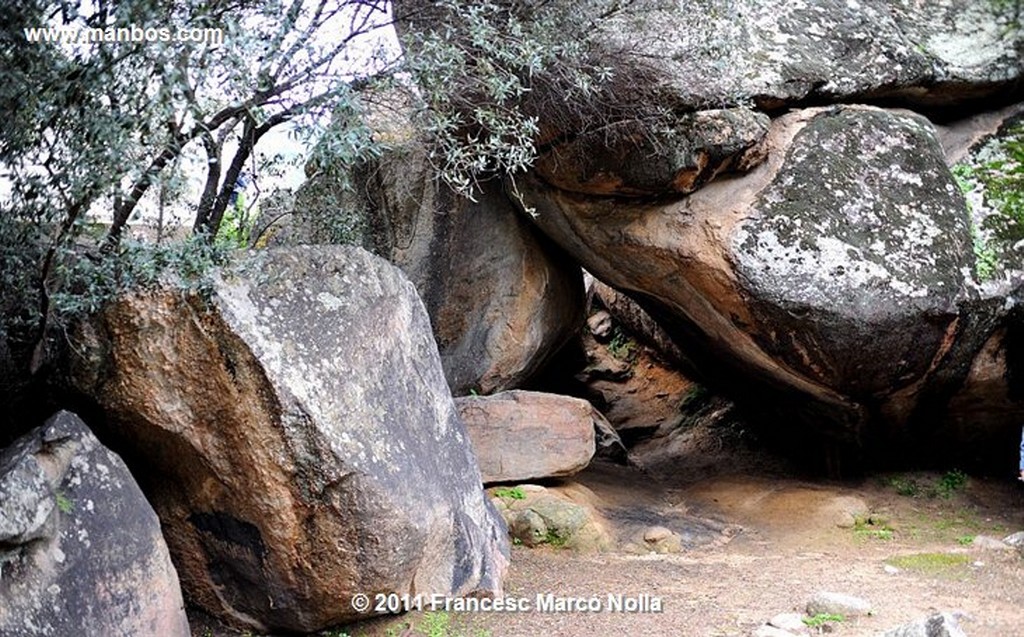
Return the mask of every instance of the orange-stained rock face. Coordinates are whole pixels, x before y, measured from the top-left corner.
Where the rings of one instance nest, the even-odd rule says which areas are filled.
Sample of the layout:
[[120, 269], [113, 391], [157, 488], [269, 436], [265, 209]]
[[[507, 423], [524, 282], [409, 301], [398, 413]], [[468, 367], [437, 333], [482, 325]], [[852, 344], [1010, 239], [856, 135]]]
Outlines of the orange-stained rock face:
[[755, 150], [768, 131], [769, 117], [751, 110], [734, 109], [701, 111], [680, 117], [669, 124], [654, 125], [635, 121], [612, 123], [597, 130], [572, 137], [568, 142], [557, 144], [538, 158], [534, 168], [544, 180], [564, 190], [595, 195], [633, 197], [686, 194], [694, 191], [721, 173], [752, 168], [764, 156]]
[[520, 216], [496, 180], [482, 184], [473, 201], [453, 193], [435, 178], [433, 167], [421, 147], [411, 143], [400, 152], [385, 155], [359, 190], [366, 192], [365, 205], [375, 230], [373, 240], [377, 252], [400, 267], [415, 285], [428, 311], [448, 384], [455, 395], [496, 392], [521, 387], [575, 334], [583, 320], [582, 274], [578, 266], [538, 233], [531, 224]]
[[100, 404], [125, 447], [130, 449], [161, 520], [189, 598], [230, 623], [266, 630], [313, 631], [361, 616], [349, 604], [354, 594], [375, 592], [464, 594], [500, 592], [508, 548], [504, 525], [483, 496], [480, 473], [445, 382], [425, 312], [410, 282], [395, 268], [359, 249], [336, 247], [269, 251], [261, 255], [247, 275], [223, 274], [208, 301], [169, 291], [119, 299], [81, 338], [75, 373], [77, 385]]
[[740, 400], [756, 397], [766, 418], [827, 430], [858, 444], [865, 426], [897, 429], [924, 415], [919, 403], [936, 401], [934, 387], [956, 387], [992, 325], [982, 304], [962, 304], [972, 286], [973, 257], [963, 200], [930, 124], [915, 114], [865, 107], [796, 110], [776, 120], [761, 146], [767, 159], [744, 176], [720, 178], [678, 201], [636, 201], [567, 192], [532, 176], [519, 180], [526, 205], [536, 209], [535, 223], [601, 280], [635, 296], [673, 338], [702, 375]]
[[515, 390], [487, 396], [473, 396], [456, 399], [456, 406], [468, 432], [486, 484], [571, 476], [587, 467], [595, 453], [595, 416], [594, 408], [584, 399], [530, 391]]

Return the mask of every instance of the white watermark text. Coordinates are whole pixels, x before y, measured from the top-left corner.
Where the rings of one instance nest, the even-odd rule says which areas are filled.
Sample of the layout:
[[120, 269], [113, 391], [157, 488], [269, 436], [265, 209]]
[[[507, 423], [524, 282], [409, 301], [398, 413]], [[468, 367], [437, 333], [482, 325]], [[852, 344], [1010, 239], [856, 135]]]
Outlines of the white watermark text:
[[205, 28], [149, 27], [145, 28], [133, 25], [129, 27], [117, 27], [95, 28], [72, 26], [58, 26], [27, 28], [23, 30], [26, 40], [31, 43], [46, 43], [72, 45], [81, 45], [101, 43], [183, 43], [206, 44], [217, 46], [223, 45], [223, 28]]
[[379, 593], [374, 595], [358, 594], [351, 599], [351, 607], [359, 613], [395, 614], [413, 611], [438, 611], [462, 613], [509, 613], [526, 612], [549, 613], [663, 613], [663, 601], [661, 597], [647, 594], [629, 595], [613, 593], [601, 595], [575, 596], [562, 596], [549, 593], [541, 593], [527, 597], [456, 597], [439, 594], [416, 594]]

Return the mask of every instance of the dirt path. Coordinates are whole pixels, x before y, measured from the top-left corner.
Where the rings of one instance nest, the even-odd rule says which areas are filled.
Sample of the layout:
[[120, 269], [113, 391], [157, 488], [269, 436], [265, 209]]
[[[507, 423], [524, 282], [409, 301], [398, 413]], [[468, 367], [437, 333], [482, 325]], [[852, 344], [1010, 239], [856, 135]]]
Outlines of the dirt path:
[[[1018, 552], [980, 548], [968, 539], [984, 535], [1001, 538], [1024, 527], [1024, 491], [1015, 484], [972, 479], [945, 497], [928, 493], [943, 483], [941, 474], [921, 474], [873, 477], [855, 485], [821, 484], [768, 476], [721, 476], [673, 488], [643, 480], [611, 479], [609, 475], [583, 476], [582, 481], [615, 506], [625, 497], [639, 503], [650, 502], [652, 493], [665, 498], [668, 506], [742, 525], [744, 530], [726, 544], [666, 556], [576, 555], [554, 549], [514, 549], [512, 570], [507, 586], [509, 594], [534, 599], [539, 594], [605, 598], [610, 594], [659, 596], [663, 610], [659, 613], [593, 612], [482, 614], [469, 618], [470, 625], [488, 630], [495, 637], [617, 635], [746, 636], [778, 612], [801, 612], [806, 601], [819, 590], [846, 593], [870, 600], [875, 612], [869, 617], [834, 624], [834, 635], [873, 635], [938, 610], [965, 612], [964, 630], [972, 637], [1024, 637], [1024, 562]], [[902, 567], [895, 573], [885, 567], [894, 557]], [[854, 517], [849, 512], [861, 507], [866, 509]]]
[[[627, 509], [671, 523], [673, 530], [685, 533], [689, 519], [701, 530], [704, 519], [743, 527], [737, 534], [672, 555], [580, 554], [563, 549], [514, 547], [505, 594], [528, 600], [532, 612], [450, 613], [456, 629], [438, 635], [466, 637], [701, 636], [747, 636], [777, 613], [800, 612], [814, 592], [829, 591], [854, 595], [870, 601], [875, 612], [870, 616], [831, 625], [836, 636], [874, 635], [937, 611], [961, 611], [968, 617], [961, 624], [970, 637], [1024, 637], [1024, 560], [1016, 550], [982, 549], [983, 536], [999, 538], [1024, 528], [1024, 486], [1008, 481], [969, 480], [940, 495], [943, 475], [926, 473], [874, 476], [854, 484], [821, 483], [764, 473], [726, 474], [685, 481], [659, 480], [635, 471], [599, 465], [577, 478], [597, 495], [605, 513]], [[328, 633], [364, 637], [395, 637], [409, 622], [422, 628], [423, 616], [411, 615]], [[548, 594], [556, 598], [598, 599], [601, 611], [536, 611]], [[651, 607], [658, 598], [661, 612], [610, 612], [608, 595], [632, 597]], [[234, 635], [205, 625], [197, 623], [195, 635]]]

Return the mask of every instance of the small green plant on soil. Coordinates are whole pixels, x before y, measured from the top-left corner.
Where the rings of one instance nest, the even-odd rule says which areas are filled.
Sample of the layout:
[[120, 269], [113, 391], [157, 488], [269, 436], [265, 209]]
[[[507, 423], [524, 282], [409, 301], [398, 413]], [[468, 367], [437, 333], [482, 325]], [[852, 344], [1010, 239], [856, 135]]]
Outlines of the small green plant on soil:
[[966, 486], [968, 478], [966, 474], [958, 469], [954, 469], [945, 473], [939, 480], [935, 488], [937, 495], [945, 499], [951, 498], [953, 494], [961, 490]]
[[914, 478], [899, 477], [895, 477], [888, 480], [888, 485], [894, 489], [898, 495], [909, 497], [917, 497], [922, 493], [922, 489], [919, 483]]
[[975, 539], [975, 535], [964, 535], [956, 538], [957, 543], [962, 546], [968, 546], [972, 544]]
[[885, 519], [872, 515], [867, 516], [859, 516], [855, 518], [854, 527], [854, 536], [861, 538], [866, 538], [882, 540], [892, 540], [894, 537], [894, 530]]
[[820, 613], [810, 617], [806, 617], [802, 619], [804, 624], [811, 628], [816, 628], [820, 629], [828, 624], [844, 622], [845, 618], [842, 614]]
[[954, 542], [964, 546], [968, 545], [968, 538], [972, 539], [979, 534], [1006, 535], [1013, 530], [1002, 524], [985, 519], [972, 505], [954, 505], [955, 500], [943, 501], [939, 500], [937, 507], [926, 510], [916, 510], [900, 523], [901, 535], [921, 539], [933, 540], [939, 542]]
[[427, 637], [448, 637], [450, 633], [451, 618], [446, 612], [426, 612], [418, 629], [419, 632]]
[[633, 356], [636, 346], [635, 342], [617, 326], [613, 330], [612, 337], [607, 346], [607, 350], [614, 358], [625, 361], [629, 360]]
[[568, 540], [569, 539], [557, 531], [549, 529], [545, 536], [545, 542], [551, 546], [557, 548], [564, 548]]
[[522, 488], [518, 486], [513, 487], [502, 487], [496, 488], [493, 492], [493, 496], [504, 499], [521, 500], [526, 499], [526, 494]]
[[[456, 629], [452, 624], [452, 618], [448, 613], [441, 611], [425, 612], [422, 619], [415, 628], [413, 634], [425, 637], [468, 637], [468, 633]], [[474, 637], [490, 637], [490, 631], [481, 630], [474, 633]]]
[[900, 476], [890, 478], [886, 483], [901, 496], [914, 498], [925, 496], [932, 498], [950, 499], [954, 494], [961, 490], [967, 485], [968, 477], [964, 472], [958, 469], [953, 469], [945, 473], [935, 481], [920, 481], [914, 477]]
[[900, 569], [917, 572], [926, 575], [941, 576], [952, 576], [963, 572], [972, 560], [968, 554], [952, 553], [918, 553], [892, 557], [885, 562]]

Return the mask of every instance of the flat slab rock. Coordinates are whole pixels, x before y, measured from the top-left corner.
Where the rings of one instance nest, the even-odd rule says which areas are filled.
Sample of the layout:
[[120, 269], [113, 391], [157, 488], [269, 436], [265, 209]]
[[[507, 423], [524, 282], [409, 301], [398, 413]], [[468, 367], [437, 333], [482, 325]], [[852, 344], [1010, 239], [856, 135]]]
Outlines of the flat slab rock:
[[819, 615], [841, 615], [847, 618], [865, 616], [871, 612], [872, 607], [870, 601], [848, 594], [832, 592], [818, 592], [806, 603], [806, 614], [812, 617]]
[[169, 637], [188, 637], [190, 633], [178, 578], [163, 538], [159, 520], [121, 459], [100, 443], [84, 423], [70, 411], [59, 413], [0, 453], [0, 635], [52, 637], [157, 635]]
[[470, 436], [486, 484], [571, 476], [586, 468], [595, 454], [595, 418], [602, 418], [587, 400], [545, 393], [515, 390], [487, 396], [475, 396], [456, 398], [456, 406]]

